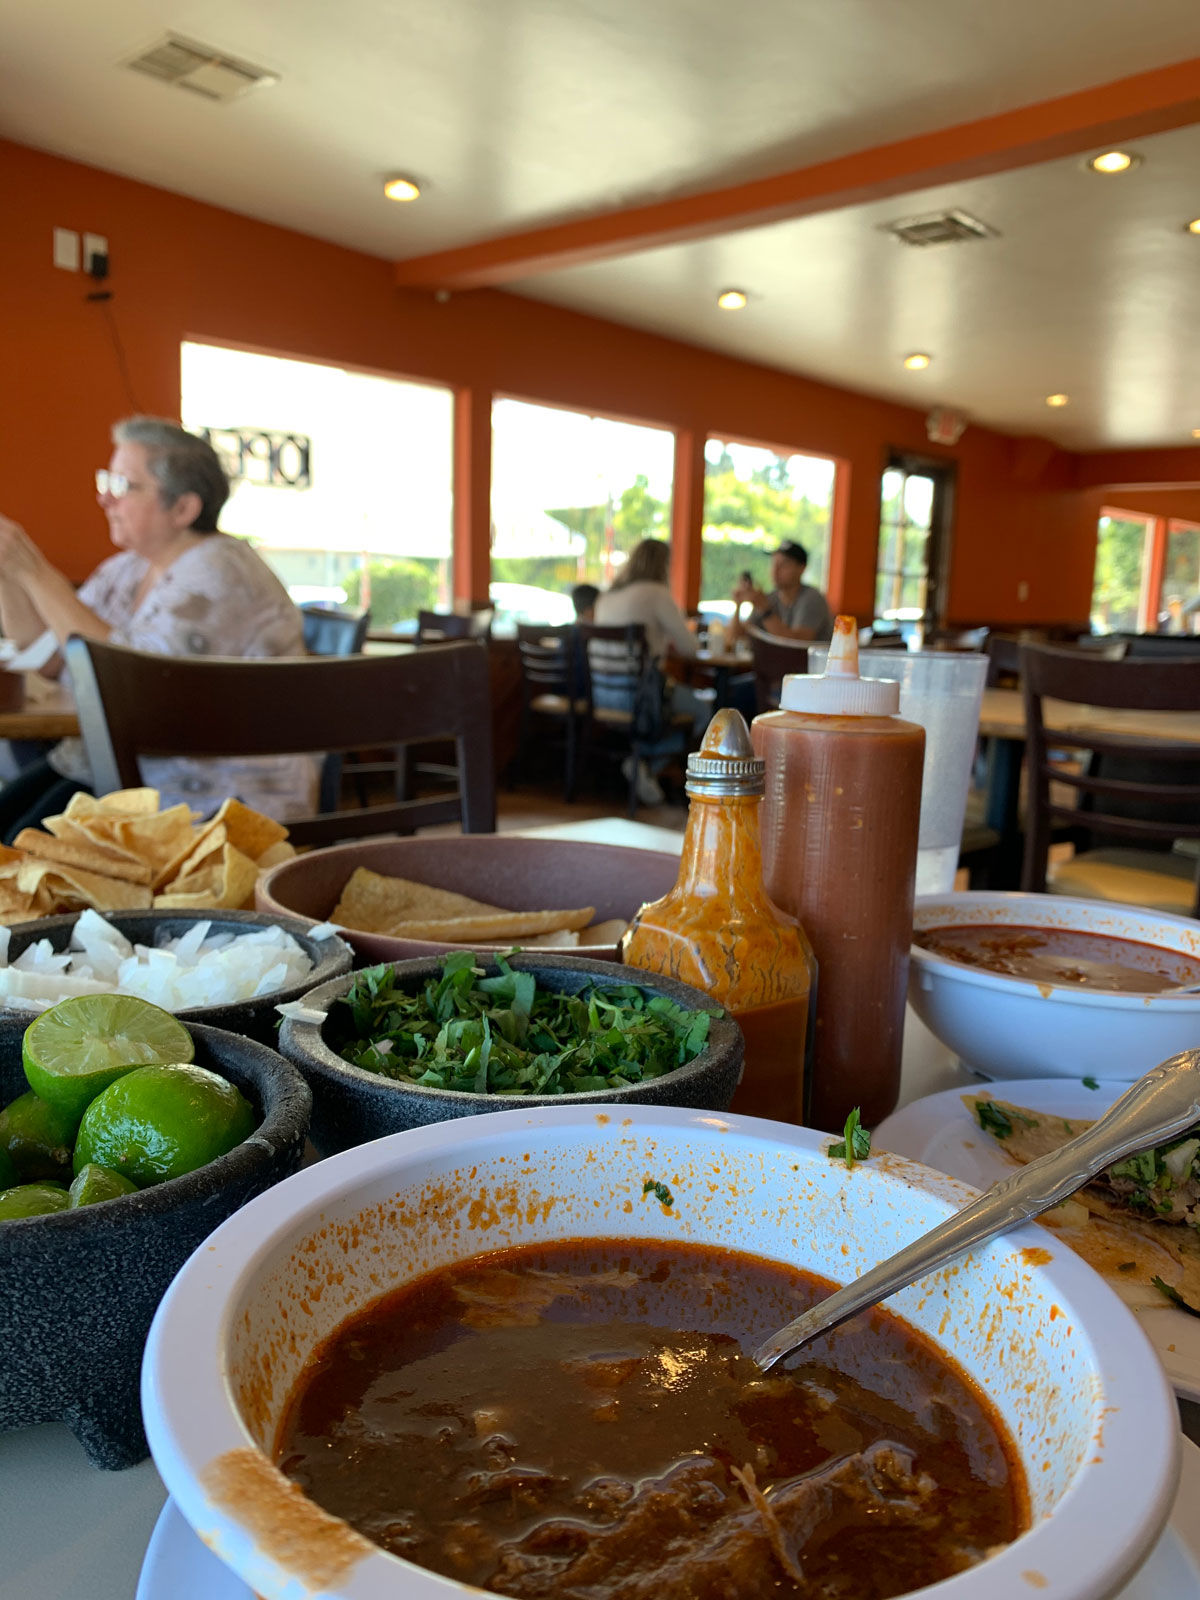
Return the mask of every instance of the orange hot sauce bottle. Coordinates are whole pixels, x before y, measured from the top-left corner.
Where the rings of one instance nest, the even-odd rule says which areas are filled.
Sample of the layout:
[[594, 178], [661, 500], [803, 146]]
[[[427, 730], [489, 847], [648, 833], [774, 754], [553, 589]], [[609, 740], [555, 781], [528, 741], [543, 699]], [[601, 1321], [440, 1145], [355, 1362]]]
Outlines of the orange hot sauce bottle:
[[745, 1038], [745, 1064], [731, 1110], [800, 1124], [803, 1119], [804, 1078], [810, 1004], [815, 968], [812, 950], [799, 923], [773, 903], [764, 890], [759, 820], [766, 764], [754, 755], [746, 722], [735, 709], [723, 709], [710, 722], [699, 752], [689, 755], [686, 788], [691, 801], [677, 885], [664, 897], [642, 907], [620, 943], [624, 962], [629, 965], [668, 975], [705, 991], [740, 1024]]

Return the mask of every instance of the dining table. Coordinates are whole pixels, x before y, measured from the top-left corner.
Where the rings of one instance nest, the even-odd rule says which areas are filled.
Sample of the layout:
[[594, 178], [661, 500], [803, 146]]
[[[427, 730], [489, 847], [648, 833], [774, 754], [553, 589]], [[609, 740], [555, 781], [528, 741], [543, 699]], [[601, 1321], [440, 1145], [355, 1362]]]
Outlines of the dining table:
[[[0, 1600], [201, 1600], [248, 1599], [249, 1594], [181, 1524], [151, 1459], [122, 1472], [102, 1472], [88, 1465], [82, 1449], [63, 1423], [48, 1423], [0, 1434]], [[979, 1083], [925, 1027], [909, 1008], [906, 1018], [900, 1105], [940, 1091]], [[679, 853], [683, 833], [612, 817], [524, 830], [532, 836], [589, 840]], [[1121, 1600], [1181, 1600], [1170, 1586], [1139, 1586], [1136, 1578]], [[168, 1537], [184, 1562], [164, 1590], [161, 1581]], [[1188, 1493], [1200, 1505], [1199, 1455], [1189, 1465]], [[145, 1557], [153, 1537], [156, 1548], [153, 1581]], [[1194, 1554], [1200, 1575], [1200, 1536]]]
[[15, 741], [50, 741], [79, 735], [79, 721], [69, 688], [65, 683], [46, 678], [37, 673], [24, 674], [24, 703], [16, 708], [0, 711], [0, 739]]

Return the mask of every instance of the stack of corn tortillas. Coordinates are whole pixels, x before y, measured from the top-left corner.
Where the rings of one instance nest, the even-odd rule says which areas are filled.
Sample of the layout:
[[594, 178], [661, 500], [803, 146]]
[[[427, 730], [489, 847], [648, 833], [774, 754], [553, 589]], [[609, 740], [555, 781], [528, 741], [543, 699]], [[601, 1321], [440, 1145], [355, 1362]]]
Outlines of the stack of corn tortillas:
[[625, 930], [625, 921], [618, 919], [593, 925], [594, 908], [590, 906], [552, 910], [512, 910], [406, 878], [391, 877], [358, 867], [347, 882], [328, 920], [349, 929], [420, 941], [481, 945], [507, 945], [517, 941], [526, 946], [567, 948], [612, 943]]

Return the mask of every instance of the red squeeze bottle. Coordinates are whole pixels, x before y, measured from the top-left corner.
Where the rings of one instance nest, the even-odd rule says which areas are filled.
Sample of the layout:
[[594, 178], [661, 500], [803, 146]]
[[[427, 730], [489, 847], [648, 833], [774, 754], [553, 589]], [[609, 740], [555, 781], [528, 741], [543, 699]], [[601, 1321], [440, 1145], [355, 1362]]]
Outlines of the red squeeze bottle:
[[779, 711], [756, 717], [751, 728], [754, 749], [766, 762], [766, 792], [761, 816], [765, 890], [774, 902], [801, 922], [815, 951], [818, 975], [807, 1118], [811, 1126], [839, 1133], [850, 1110], [859, 1107], [864, 1125], [874, 1126], [894, 1109], [898, 1096], [912, 920], [925, 733], [921, 726], [898, 718], [899, 684], [859, 678], [856, 619], [838, 616], [824, 674], [784, 677]]

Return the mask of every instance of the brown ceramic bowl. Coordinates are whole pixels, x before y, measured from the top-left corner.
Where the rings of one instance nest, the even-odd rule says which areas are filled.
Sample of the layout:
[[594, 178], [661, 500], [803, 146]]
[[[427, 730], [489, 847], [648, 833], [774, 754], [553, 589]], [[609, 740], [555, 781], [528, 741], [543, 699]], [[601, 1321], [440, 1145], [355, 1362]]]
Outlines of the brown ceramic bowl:
[[[599, 843], [493, 834], [476, 834], [426, 838], [367, 840], [311, 852], [280, 864], [259, 880], [255, 897], [258, 909], [319, 922], [329, 917], [349, 877], [360, 866], [385, 875], [409, 878], [514, 910], [545, 910], [594, 905], [596, 921], [631, 918], [643, 903], [659, 898], [675, 884], [680, 864], [677, 855]], [[343, 937], [369, 962], [399, 961], [442, 953], [453, 946], [346, 929]], [[618, 961], [616, 944], [581, 946], [566, 952], [592, 959]], [[507, 940], [496, 946], [473, 941], [474, 949], [505, 948], [521, 941]]]

